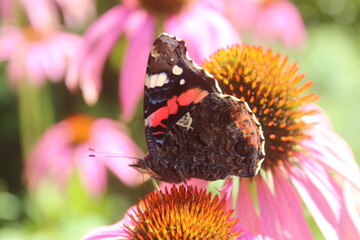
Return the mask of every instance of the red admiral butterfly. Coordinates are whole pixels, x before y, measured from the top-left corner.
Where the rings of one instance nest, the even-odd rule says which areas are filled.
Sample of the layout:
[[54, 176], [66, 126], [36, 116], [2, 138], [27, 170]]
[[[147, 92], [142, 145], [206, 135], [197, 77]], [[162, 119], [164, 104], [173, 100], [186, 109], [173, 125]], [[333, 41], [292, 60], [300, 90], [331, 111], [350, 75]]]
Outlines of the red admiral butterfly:
[[188, 55], [185, 42], [167, 34], [162, 33], [155, 41], [149, 56], [145, 81], [144, 106], [145, 130], [149, 153], [135, 164], [129, 165], [141, 171], [148, 173], [155, 178], [163, 181], [177, 183], [193, 177], [211, 181], [224, 178], [230, 175], [249, 177], [256, 175], [260, 168], [265, 155], [264, 150], [264, 139], [260, 124], [246, 102], [232, 96], [223, 94], [213, 76], [198, 66], [192, 61]]

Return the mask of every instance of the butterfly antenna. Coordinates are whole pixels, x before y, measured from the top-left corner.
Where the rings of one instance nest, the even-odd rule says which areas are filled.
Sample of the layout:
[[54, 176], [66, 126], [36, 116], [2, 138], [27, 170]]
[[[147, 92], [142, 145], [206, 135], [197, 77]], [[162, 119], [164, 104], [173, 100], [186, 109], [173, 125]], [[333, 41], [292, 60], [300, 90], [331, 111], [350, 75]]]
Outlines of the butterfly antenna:
[[87, 156], [90, 157], [110, 157], [127, 158], [139, 160], [142, 160], [142, 158], [131, 156], [120, 154], [122, 153], [113, 152], [98, 150], [93, 149], [95, 148], [90, 148], [89, 146], [88, 151], [95, 152], [93, 153], [88, 153]]
[[154, 186], [154, 187], [160, 194], [160, 190], [159, 186], [156, 181], [153, 177], [151, 177], [151, 181]]

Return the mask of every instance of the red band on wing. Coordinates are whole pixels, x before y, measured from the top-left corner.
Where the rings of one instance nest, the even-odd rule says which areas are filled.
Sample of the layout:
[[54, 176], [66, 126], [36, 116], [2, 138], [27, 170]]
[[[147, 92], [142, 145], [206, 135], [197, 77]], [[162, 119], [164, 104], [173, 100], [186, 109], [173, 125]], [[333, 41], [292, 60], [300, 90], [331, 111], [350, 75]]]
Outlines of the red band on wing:
[[[197, 88], [193, 89], [190, 89], [180, 95], [179, 97], [175, 96], [170, 99], [167, 100], [167, 106], [162, 107], [158, 109], [154, 112], [148, 117], [148, 123], [150, 127], [154, 127], [159, 126], [166, 128], [166, 126], [162, 123], [162, 120], [170, 118], [169, 117], [169, 115], [175, 115], [178, 111], [178, 107], [181, 106], [187, 106], [193, 103], [195, 103], [195, 104], [199, 102], [205, 97], [209, 94], [207, 91]], [[162, 134], [159, 132], [155, 133], [157, 134], [153, 133], [154, 135], [158, 134]]]
[[195, 89], [190, 89], [183, 93], [178, 97], [178, 102], [180, 106], [186, 106], [192, 104], [190, 103], [195, 103], [195, 104], [199, 102], [205, 97], [209, 94], [207, 91], [197, 88], [193, 88]]

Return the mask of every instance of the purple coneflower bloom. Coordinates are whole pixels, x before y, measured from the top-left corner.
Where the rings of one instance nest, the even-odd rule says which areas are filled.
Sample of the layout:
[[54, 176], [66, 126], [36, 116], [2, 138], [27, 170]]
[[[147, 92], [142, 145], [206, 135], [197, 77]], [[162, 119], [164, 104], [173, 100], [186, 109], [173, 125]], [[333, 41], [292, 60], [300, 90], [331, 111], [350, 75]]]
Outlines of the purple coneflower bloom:
[[216, 240], [225, 240], [236, 239], [236, 237], [243, 234], [243, 230], [237, 225], [238, 220], [230, 218], [233, 210], [227, 210], [225, 201], [219, 199], [219, 196], [212, 197], [210, 193], [206, 193], [205, 189], [199, 190], [195, 187], [186, 188], [185, 186], [175, 187], [158, 192], [154, 192], [146, 196], [145, 200], [140, 200], [140, 203], [129, 209], [124, 219], [112, 225], [96, 228], [84, 236], [82, 240], [117, 239], [127, 239], [138, 240], [142, 239], [157, 240], [170, 240], [193, 239]]
[[217, 49], [240, 41], [236, 33], [219, 11], [210, 1], [202, 0], [155, 1], [149, 0], [124, 0], [122, 4], [112, 8], [91, 25], [85, 34], [83, 45], [69, 70], [66, 81], [68, 88], [75, 89], [78, 85], [83, 93], [85, 100], [88, 104], [93, 104], [97, 101], [101, 87], [101, 75], [107, 58], [120, 37], [125, 36], [128, 40], [128, 45], [119, 77], [119, 95], [124, 119], [129, 120], [132, 116], [138, 101], [141, 97], [143, 92], [143, 83], [148, 55], [155, 35], [163, 31], [173, 34], [187, 41], [189, 52], [195, 61], [200, 62]]
[[287, 0], [261, 0], [257, 1], [251, 0], [226, 0], [227, 4], [225, 5], [227, 14], [233, 25], [239, 29], [241, 34], [250, 34], [252, 37], [252, 41], [260, 43], [269, 43], [278, 40], [287, 47], [298, 48], [302, 46], [306, 39], [306, 30], [301, 16], [298, 10], [294, 4]]
[[287, 59], [269, 50], [265, 51], [261, 48], [243, 44], [242, 48], [238, 46], [218, 51], [204, 63], [204, 68], [218, 79], [220, 87], [225, 93], [230, 94], [247, 101], [261, 124], [265, 138], [265, 148], [266, 156], [259, 175], [251, 179], [241, 178], [236, 200], [236, 214], [242, 226], [253, 234], [276, 239], [313, 239], [312, 234], [304, 217], [302, 203], [306, 207], [326, 239], [360, 239], [359, 210], [359, 193], [360, 173], [351, 151], [345, 141], [334, 132], [326, 116], [314, 103], [318, 98], [315, 94], [303, 94], [311, 85], [311, 81], [299, 86], [305, 75], [297, 73], [299, 67], [295, 64], [288, 64]]
[[108, 168], [124, 183], [130, 186], [141, 184], [144, 180], [143, 176], [135, 170], [125, 167], [132, 161], [126, 157], [121, 159], [108, 157], [95, 157], [97, 158], [86, 157], [87, 149], [89, 146], [107, 152], [115, 152], [128, 156], [135, 156], [141, 154], [141, 151], [128, 135], [126, 127], [113, 120], [107, 119], [96, 119], [88, 115], [82, 114], [71, 115], [71, 116], [49, 128], [34, 147], [27, 159], [24, 174], [25, 180], [31, 191], [35, 189], [41, 184], [41, 181], [51, 178], [63, 189], [65, 187], [72, 172], [76, 169], [82, 181], [89, 193], [96, 196], [102, 194], [105, 189], [107, 180], [106, 175], [106, 168]]
[[53, 82], [57, 82], [63, 79], [68, 63], [74, 52], [81, 42], [80, 37], [74, 34], [55, 30], [47, 31], [42, 31], [29, 27], [25, 28], [25, 29], [13, 26], [4, 26], [0, 28], [0, 61], [7, 61], [8, 63], [7, 69], [9, 82], [12, 87], [16, 87], [21, 79], [25, 79], [36, 85], [42, 85], [47, 79]]

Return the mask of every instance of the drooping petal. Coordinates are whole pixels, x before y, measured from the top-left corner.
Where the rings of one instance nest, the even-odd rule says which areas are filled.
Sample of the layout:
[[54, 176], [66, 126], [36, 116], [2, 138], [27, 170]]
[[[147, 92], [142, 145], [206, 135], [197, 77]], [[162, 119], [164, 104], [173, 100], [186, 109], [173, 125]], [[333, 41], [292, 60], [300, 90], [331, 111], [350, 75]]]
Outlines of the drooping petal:
[[140, 172], [128, 166], [129, 164], [134, 163], [134, 159], [127, 158], [126, 156], [140, 157], [144, 154], [142, 152], [133, 140], [127, 135], [125, 126], [121, 125], [117, 122], [113, 121], [109, 119], [98, 119], [93, 125], [91, 138], [89, 142], [89, 145], [94, 148], [102, 151], [118, 153], [119, 154], [125, 156], [125, 157], [116, 158], [112, 157], [97, 157], [96, 159], [101, 162], [105, 165], [124, 183], [130, 186], [134, 186], [143, 183], [143, 181], [147, 179], [148, 176], [143, 176]]
[[[305, 204], [324, 235], [328, 239], [337, 239], [336, 226], [337, 226], [339, 206], [336, 202], [331, 203], [327, 197], [333, 197], [330, 195], [324, 195], [319, 191], [326, 186], [322, 185], [321, 187], [321, 181], [319, 181], [315, 184], [307, 177], [303, 171], [296, 167], [292, 167], [290, 176], [292, 183], [296, 189]], [[329, 191], [332, 192], [331, 188]], [[312, 176], [315, 178], [317, 176]], [[323, 192], [326, 188], [322, 190]]]
[[257, 192], [260, 212], [261, 222], [262, 222], [263, 232], [266, 236], [270, 236], [271, 238], [281, 240], [279, 239], [284, 239], [282, 226], [280, 221], [281, 217], [279, 213], [279, 206], [274, 197], [269, 187], [262, 177], [258, 177], [256, 180], [257, 186]]
[[22, 32], [19, 28], [11, 26], [2, 26], [0, 30], [0, 62], [8, 60], [16, 47], [18, 47], [24, 39], [23, 33]]
[[62, 188], [65, 187], [73, 167], [72, 159], [73, 157], [73, 153], [70, 144], [70, 132], [67, 124], [61, 122], [48, 129], [35, 146], [27, 159], [25, 166], [23, 175], [25, 181], [31, 190], [35, 190], [43, 180], [49, 177], [53, 177]]
[[237, 199], [236, 208], [236, 214], [239, 218], [239, 222], [243, 225], [246, 230], [255, 235], [263, 233], [261, 220], [260, 219], [255, 209], [254, 201], [251, 197], [250, 188], [251, 180], [245, 178], [241, 178], [240, 181], [240, 185]]
[[305, 27], [300, 14], [298, 10], [290, 1], [285, 1], [282, 0], [278, 1], [273, 1], [267, 4], [263, 4], [261, 12], [257, 16], [257, 25], [255, 26], [259, 39], [263, 38], [271, 40], [279, 39], [286, 45], [292, 47], [298, 47], [302, 45], [305, 41], [306, 36], [306, 32]]
[[311, 232], [305, 220], [304, 216], [302, 212], [302, 205], [298, 195], [295, 191], [293, 187], [290, 183], [285, 175], [284, 176], [285, 170], [283, 169], [274, 169], [273, 174], [274, 178], [274, 182], [275, 200], [279, 205], [280, 209], [279, 208], [281, 226], [284, 234], [284, 239], [313, 239]]
[[75, 0], [77, 1], [69, 0], [55, 0], [61, 9], [63, 14], [66, 25], [73, 27], [80, 27], [90, 19], [96, 15], [96, 11], [94, 1], [92, 0]]
[[59, 20], [60, 20], [58, 12], [56, 8], [56, 5], [50, 0], [37, 0], [36, 3], [36, 7], [34, 7], [34, 3], [31, 1], [25, 0], [21, 0], [22, 5], [23, 5], [28, 18], [32, 26], [36, 29], [42, 31], [49, 31], [54, 30], [55, 27], [59, 25]]
[[126, 223], [125, 219], [124, 219], [112, 225], [104, 226], [96, 228], [91, 231], [85, 235], [82, 239], [83, 240], [89, 240], [112, 239], [116, 240], [117, 239], [124, 239], [129, 238], [129, 235], [126, 233], [124, 225]]
[[154, 34], [154, 19], [148, 15], [143, 11], [135, 11], [128, 20], [127, 29], [126, 31], [129, 39], [128, 47], [125, 54], [121, 73], [119, 79], [119, 98], [122, 109], [122, 117], [124, 121], [129, 121], [133, 115], [139, 100], [143, 94], [144, 83], [147, 60], [153, 40]]
[[351, 184], [346, 181], [343, 185], [343, 202], [340, 217], [339, 225], [337, 229], [339, 239], [360, 239], [360, 194], [358, 190]]
[[78, 52], [71, 64], [66, 77], [66, 84], [69, 89], [74, 90], [79, 85], [83, 92], [85, 100], [88, 104], [93, 104], [97, 101], [101, 87], [101, 75], [104, 65], [109, 54], [119, 38], [125, 26], [126, 19], [130, 13], [128, 10], [119, 5], [111, 9], [99, 18], [88, 30], [85, 34], [82, 48]]
[[74, 155], [74, 160], [77, 167], [78, 172], [83, 184], [86, 188], [89, 193], [93, 196], [101, 196], [104, 192], [106, 188], [107, 180], [106, 168], [105, 167], [100, 159], [90, 157], [86, 157], [86, 150], [89, 144], [85, 143], [87, 144], [82, 144], [76, 147]]
[[[347, 144], [334, 132], [330, 129], [324, 127], [320, 125], [315, 125], [312, 134], [312, 139], [303, 141], [302, 146], [307, 149], [316, 160], [325, 166], [325, 167], [334, 172], [341, 175], [341, 176], [349, 181], [356, 187], [360, 190], [359, 181], [360, 183], [360, 172], [358, 166], [357, 166], [352, 153]], [[323, 147], [316, 147], [321, 146]]]

